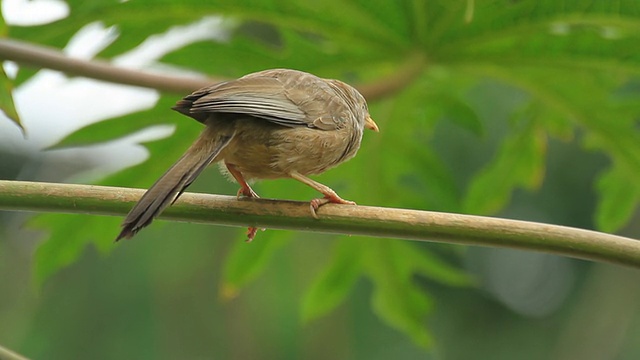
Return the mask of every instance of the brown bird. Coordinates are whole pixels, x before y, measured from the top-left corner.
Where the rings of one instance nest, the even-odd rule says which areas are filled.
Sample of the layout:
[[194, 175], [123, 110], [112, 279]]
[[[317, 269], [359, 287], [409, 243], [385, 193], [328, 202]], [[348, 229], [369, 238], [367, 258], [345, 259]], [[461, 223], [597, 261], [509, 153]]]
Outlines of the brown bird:
[[[122, 230], [116, 239], [130, 238], [147, 225], [168, 206], [173, 203], [209, 164], [220, 162], [222, 171], [231, 175], [240, 185], [238, 196], [259, 197], [249, 185], [249, 181], [261, 179], [293, 178], [319, 191], [324, 197], [310, 201], [312, 215], [317, 216], [315, 211], [325, 203], [356, 204], [338, 196], [332, 189], [307, 177], [307, 175], [319, 174], [355, 156], [360, 146], [364, 127], [378, 132], [378, 127], [369, 115], [366, 100], [356, 89], [338, 80], [324, 79], [297, 70], [275, 69], [253, 73], [232, 81], [224, 82], [200, 89], [176, 103], [173, 109], [206, 125], [202, 133], [185, 153], [142, 197], [129, 213], [122, 224]], [[254, 238], [258, 228], [250, 227], [248, 231], [248, 242]]]

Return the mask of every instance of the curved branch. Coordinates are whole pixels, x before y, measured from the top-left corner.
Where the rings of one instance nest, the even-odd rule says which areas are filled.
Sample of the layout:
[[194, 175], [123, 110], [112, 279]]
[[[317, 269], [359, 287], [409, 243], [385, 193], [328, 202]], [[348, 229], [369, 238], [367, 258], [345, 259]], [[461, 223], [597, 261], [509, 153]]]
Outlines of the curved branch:
[[[473, 245], [496, 246], [539, 251], [583, 259], [606, 262], [640, 268], [640, 241], [593, 231], [538, 223], [485, 217], [412, 210], [363, 206], [335, 205], [323, 206], [318, 212], [320, 219], [314, 219], [310, 214], [308, 202], [283, 201], [262, 199], [237, 199], [231, 196], [185, 193], [175, 204], [163, 213], [162, 218], [181, 221], [242, 226], [249, 226], [383, 237]], [[111, 187], [12, 181], [0, 181], [0, 209], [11, 210], [40, 211], [122, 216], [142, 194], [144, 190]]]
[[0, 360], [28, 360], [27, 358], [10, 350], [0, 346]]
[[90, 61], [68, 57], [59, 50], [39, 45], [5, 39], [0, 39], [0, 59], [9, 60], [22, 64], [40, 68], [46, 68], [60, 71], [71, 75], [80, 76], [117, 83], [151, 88], [180, 94], [189, 93], [197, 89], [224, 80], [222, 79], [185, 77], [171, 76], [146, 72], [114, 66], [105, 61], [95, 60]]
[[[189, 93], [198, 89], [226, 79], [220, 78], [200, 78], [173, 76], [152, 73], [118, 67], [101, 60], [86, 60], [71, 58], [56, 49], [14, 40], [0, 39], [0, 59], [14, 61], [18, 63], [39, 68], [46, 68], [60, 71], [71, 75], [80, 76], [122, 84], [152, 88], [162, 91], [172, 92], [180, 94]], [[397, 72], [372, 83], [357, 86], [358, 90], [369, 100], [380, 99], [391, 95], [401, 90], [414, 80], [423, 70], [425, 61], [421, 53], [409, 57], [408, 61], [400, 66]]]
[[399, 69], [394, 73], [389, 76], [370, 83], [357, 86], [357, 88], [367, 100], [373, 100], [385, 98], [402, 90], [418, 78], [420, 74], [424, 71], [426, 64], [425, 56], [418, 52], [409, 56], [406, 61], [399, 65]]

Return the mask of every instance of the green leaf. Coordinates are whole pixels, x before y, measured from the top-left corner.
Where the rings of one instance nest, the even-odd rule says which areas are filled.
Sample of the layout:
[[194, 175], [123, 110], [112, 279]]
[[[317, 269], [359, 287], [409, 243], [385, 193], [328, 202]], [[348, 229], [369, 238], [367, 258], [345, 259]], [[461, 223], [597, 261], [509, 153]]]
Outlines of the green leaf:
[[13, 92], [13, 82], [6, 74], [3, 66], [0, 66], [0, 110], [24, 132], [25, 130], [21, 122], [13, 101], [12, 90]]
[[411, 270], [397, 251], [397, 244], [388, 240], [375, 239], [371, 241], [367, 247], [365, 261], [367, 272], [375, 287], [372, 302], [375, 313], [391, 326], [409, 335], [418, 346], [430, 347], [432, 340], [426, 328], [426, 317], [431, 308], [431, 299], [414, 283]]
[[538, 127], [535, 119], [524, 119], [523, 129], [517, 128], [512, 130], [511, 134], [506, 137], [496, 155], [494, 160], [472, 179], [464, 204], [465, 212], [487, 214], [495, 213], [508, 202], [512, 191], [518, 186], [531, 190], [537, 188], [542, 182], [544, 171], [544, 158], [546, 151], [546, 133]]
[[417, 246], [410, 242], [400, 241], [394, 245], [396, 249], [396, 256], [404, 261], [409, 268], [416, 274], [424, 276], [448, 286], [462, 287], [473, 285], [475, 281], [463, 270], [452, 266], [430, 253], [427, 249]]
[[[118, 232], [121, 218], [109, 218], [101, 216], [67, 215], [61, 214], [42, 214], [35, 217], [32, 221], [33, 226], [50, 231], [49, 236], [39, 247], [36, 253], [34, 276], [38, 284], [42, 284], [46, 279], [60, 269], [70, 264], [79, 257], [87, 245], [93, 244], [105, 252], [109, 251]], [[146, 144], [152, 154], [150, 160], [109, 177], [101, 182], [102, 184], [113, 185], [148, 187], [172, 164], [195, 138], [201, 126], [194, 121], [191, 126], [179, 126], [171, 138], [153, 142]], [[131, 204], [122, 203], [120, 206], [124, 212], [130, 209]], [[173, 143], [185, 143], [176, 151], [177, 146], [167, 145]]]
[[7, 37], [8, 33], [8, 28], [6, 23], [4, 19], [4, 17], [2, 13], [0, 13], [0, 37]]
[[220, 294], [223, 299], [230, 299], [236, 296], [241, 288], [253, 280], [266, 268], [276, 251], [277, 251], [291, 240], [291, 233], [286, 236], [282, 236], [284, 232], [277, 232], [277, 237], [273, 231], [269, 233], [259, 233], [256, 240], [250, 243], [240, 242], [235, 243], [225, 262], [223, 280], [221, 284]]
[[314, 281], [306, 293], [302, 302], [302, 319], [306, 322], [324, 315], [332, 310], [342, 302], [361, 274], [361, 251], [364, 244], [353, 239], [340, 239], [337, 243], [334, 253], [329, 264], [324, 268], [322, 272]]
[[[357, 189], [363, 193], [359, 196], [367, 196], [387, 194], [378, 198], [372, 198], [373, 203], [383, 203], [387, 206], [396, 206], [448, 211], [459, 210], [459, 194], [451, 172], [433, 150], [429, 142], [437, 122], [448, 112], [437, 100], [438, 95], [428, 90], [432, 80], [418, 79], [409, 87], [390, 101], [371, 107], [371, 112], [381, 128], [380, 134], [365, 134], [365, 142], [357, 158], [350, 163], [349, 168], [355, 161], [361, 167], [355, 170], [355, 174], [367, 174], [364, 181], [370, 188], [362, 186]], [[397, 119], [407, 119], [406, 124], [397, 124]]]
[[[55, 214], [42, 214], [32, 219], [28, 225], [44, 230], [52, 230], [52, 235], [38, 247], [35, 256], [35, 270], [33, 274], [35, 282], [39, 287], [45, 280], [61, 269], [75, 262], [85, 249], [87, 245], [92, 244], [103, 253], [110, 250], [121, 219], [81, 215]], [[51, 229], [51, 224], [56, 224], [55, 229]]]
[[603, 231], [610, 232], [615, 232], [625, 225], [631, 218], [640, 200], [640, 184], [635, 177], [617, 166], [601, 174], [597, 183], [597, 190], [600, 196], [596, 211], [596, 226]]
[[[533, 6], [532, 1], [525, 1], [507, 6], [497, 7], [491, 2], [476, 5], [474, 21], [464, 26], [455, 26], [442, 33], [437, 42], [442, 45], [438, 52], [450, 63], [466, 63], [472, 66], [484, 63], [505, 68], [521, 66], [541, 66], [549, 68], [563, 68], [570, 71], [577, 69], [587, 69], [601, 71], [638, 73], [640, 69], [638, 62], [638, 49], [628, 47], [639, 41], [639, 16], [637, 7], [632, 0], [628, 1], [600, 3], [604, 6], [581, 6], [587, 3], [547, 2]], [[443, 17], [441, 21], [447, 21], [448, 17]]]
[[192, 121], [176, 113], [169, 113], [170, 106], [175, 103], [175, 98], [162, 97], [160, 102], [153, 108], [146, 111], [132, 113], [121, 117], [109, 119], [88, 125], [72, 133], [55, 144], [49, 147], [48, 150], [72, 147], [92, 145], [104, 142], [115, 140], [152, 126], [164, 124], [158, 120], [161, 115], [166, 124], [176, 124], [182, 121]]
[[[13, 89], [13, 82], [7, 75], [3, 66], [0, 65], [0, 110], [24, 132], [25, 130], [21, 123], [13, 101], [12, 93]], [[0, 39], [6, 38], [8, 33], [8, 28], [3, 16], [0, 12]]]
[[581, 126], [582, 140], [587, 148], [602, 151], [612, 158], [616, 169], [613, 173], [603, 175], [598, 184], [598, 192], [601, 197], [595, 214], [596, 226], [607, 231], [613, 231], [623, 226], [640, 201], [636, 193], [636, 185], [640, 180], [640, 132], [637, 127], [637, 94], [630, 90], [618, 96], [620, 88], [626, 85], [625, 77], [603, 72], [587, 72], [580, 69], [564, 70], [555, 70], [547, 68], [525, 68], [507, 73], [491, 71], [495, 75], [527, 90], [545, 106], [543, 120], [545, 127], [550, 133], [563, 139], [571, 139], [576, 125]]
[[539, 109], [542, 111], [539, 117], [542, 127], [548, 132], [550, 137], [558, 138], [563, 141], [570, 141], [574, 139], [575, 126], [570, 119], [548, 109]]
[[[428, 60], [425, 73], [382, 102], [371, 104], [372, 114], [381, 127], [381, 134], [366, 133], [359, 156], [318, 178], [357, 203], [461, 211], [462, 183], [434, 149], [434, 129], [444, 118], [475, 135], [487, 135], [468, 97], [469, 88], [481, 81], [499, 81], [524, 91], [531, 100], [530, 108], [516, 115], [493, 160], [471, 181], [464, 204], [465, 211], [488, 213], [503, 208], [515, 188], [535, 189], [542, 182], [547, 136], [571, 141], [575, 132], [588, 148], [606, 153], [612, 160], [613, 168], [602, 175], [597, 185], [601, 199], [596, 216], [597, 224], [608, 231], [622, 227], [637, 204], [640, 179], [640, 136], [637, 127], [637, 98], [623, 104], [612, 101], [612, 94], [640, 72], [640, 9], [635, 0], [587, 2], [581, 0], [496, 2], [327, 0], [319, 3], [292, 0], [182, 1], [143, 0], [116, 2], [109, 0], [68, 0], [71, 16], [50, 25], [12, 28], [12, 37], [62, 47], [80, 27], [95, 21], [115, 25], [120, 37], [99, 56], [109, 58], [133, 49], [150, 36], [214, 13], [238, 22], [228, 42], [205, 41], [168, 54], [162, 60], [200, 71], [235, 77], [264, 68], [291, 67], [349, 80], [376, 80], [393, 73], [409, 54], [421, 53]], [[428, 294], [413, 281], [417, 274], [453, 286], [466, 286], [471, 281], [463, 273], [412, 243], [376, 240], [359, 252], [360, 262], [347, 263], [340, 249], [309, 292], [304, 314], [311, 318], [329, 310], [342, 300], [362, 269], [374, 284], [373, 307], [382, 319], [424, 346], [431, 341], [424, 322], [431, 306]], [[101, 217], [61, 215], [41, 217], [37, 224], [52, 228], [51, 242], [45, 242], [36, 254], [36, 276], [40, 282], [58, 269], [72, 262], [91, 243], [108, 250], [118, 225]], [[272, 256], [288, 239], [273, 239], [268, 231], [252, 244], [238, 244], [227, 265], [222, 293], [231, 296], [265, 269]], [[201, 126], [180, 124], [172, 139], [148, 144], [153, 160], [106, 180], [107, 184], [150, 185], [192, 141]], [[89, 126], [66, 138], [59, 146], [88, 145], [115, 139], [161, 121], [173, 122], [173, 116], [153, 111]], [[311, 190], [283, 180], [257, 185], [280, 197], [300, 199], [318, 195]], [[465, 6], [473, 9], [473, 19], [465, 19]]]
[[484, 131], [483, 125], [474, 109], [470, 105], [459, 98], [451, 95], [443, 93], [444, 94], [435, 94], [431, 100], [443, 107], [443, 115], [449, 120], [463, 128], [478, 136], [482, 136]]

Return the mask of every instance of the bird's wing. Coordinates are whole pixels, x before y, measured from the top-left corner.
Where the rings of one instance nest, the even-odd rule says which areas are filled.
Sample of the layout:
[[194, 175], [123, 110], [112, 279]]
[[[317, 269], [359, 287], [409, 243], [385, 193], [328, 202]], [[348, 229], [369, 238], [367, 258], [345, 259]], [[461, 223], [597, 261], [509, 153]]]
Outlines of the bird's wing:
[[343, 123], [341, 117], [343, 112], [344, 104], [335, 99], [335, 93], [325, 81], [310, 74], [285, 70], [269, 70], [248, 75], [242, 78], [214, 85], [197, 91], [178, 102], [174, 109], [201, 122], [211, 113], [225, 113], [244, 114], [267, 120], [280, 125], [291, 127], [305, 126], [325, 130], [335, 130]]

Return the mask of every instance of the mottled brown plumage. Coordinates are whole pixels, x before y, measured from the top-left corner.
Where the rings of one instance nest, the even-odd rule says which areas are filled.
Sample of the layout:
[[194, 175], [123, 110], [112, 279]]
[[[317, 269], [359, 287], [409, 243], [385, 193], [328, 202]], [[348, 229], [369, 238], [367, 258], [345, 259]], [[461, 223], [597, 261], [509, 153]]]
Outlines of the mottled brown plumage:
[[[323, 194], [324, 198], [310, 201], [312, 215], [321, 206], [329, 202], [347, 204], [355, 204], [341, 198], [330, 188], [311, 179], [306, 176], [321, 173], [353, 157], [359, 149], [364, 127], [378, 132], [378, 127], [369, 116], [366, 101], [358, 91], [343, 82], [319, 78], [311, 74], [294, 70], [276, 69], [250, 74], [238, 79], [213, 85], [196, 91], [178, 102], [173, 109], [206, 125], [205, 130], [185, 153], [143, 196], [126, 217], [122, 225], [123, 229], [116, 239], [129, 238], [146, 226], [168, 206], [176, 200], [182, 193], [209, 164], [218, 162], [241, 185], [238, 196], [259, 197], [248, 184], [250, 180], [284, 178], [292, 178], [307, 184]], [[248, 237], [251, 241], [258, 229], [249, 227]]]

